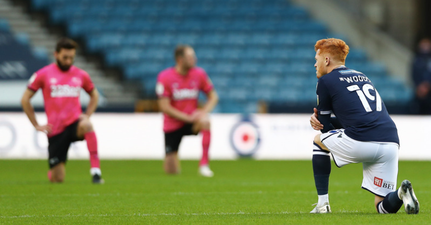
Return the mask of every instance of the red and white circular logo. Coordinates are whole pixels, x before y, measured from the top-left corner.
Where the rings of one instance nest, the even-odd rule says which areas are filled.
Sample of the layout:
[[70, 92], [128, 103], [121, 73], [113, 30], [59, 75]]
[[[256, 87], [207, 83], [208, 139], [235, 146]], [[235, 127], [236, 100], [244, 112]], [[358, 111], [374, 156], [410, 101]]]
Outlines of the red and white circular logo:
[[237, 153], [238, 155], [243, 156], [251, 156], [258, 150], [260, 143], [260, 134], [257, 125], [248, 119], [244, 119], [233, 127], [231, 132], [230, 139], [231, 144], [233, 148]]

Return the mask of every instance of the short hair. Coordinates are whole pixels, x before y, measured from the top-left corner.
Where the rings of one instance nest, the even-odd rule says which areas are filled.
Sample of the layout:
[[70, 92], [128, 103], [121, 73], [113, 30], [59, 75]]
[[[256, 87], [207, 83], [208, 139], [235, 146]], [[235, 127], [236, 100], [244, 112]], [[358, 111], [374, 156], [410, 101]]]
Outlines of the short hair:
[[185, 53], [185, 51], [187, 48], [194, 49], [189, 45], [179, 45], [175, 48], [174, 55], [175, 60], [176, 60], [180, 57], [183, 57]]
[[55, 49], [57, 53], [61, 51], [61, 49], [76, 49], [78, 48], [78, 44], [74, 41], [71, 39], [67, 38], [63, 38], [59, 40], [56, 45], [56, 49]]
[[325, 53], [327, 53], [334, 57], [335, 59], [340, 61], [344, 63], [347, 56], [349, 52], [349, 47], [343, 40], [334, 38], [329, 38], [327, 39], [322, 39], [316, 42], [315, 47], [315, 48], [316, 53], [320, 48], [320, 54]]

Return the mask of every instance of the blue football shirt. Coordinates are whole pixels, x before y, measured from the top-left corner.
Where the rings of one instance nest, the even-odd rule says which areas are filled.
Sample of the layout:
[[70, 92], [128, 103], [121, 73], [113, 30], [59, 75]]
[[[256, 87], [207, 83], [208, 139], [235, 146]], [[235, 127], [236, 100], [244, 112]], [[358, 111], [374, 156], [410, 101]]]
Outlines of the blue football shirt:
[[329, 73], [321, 77], [318, 81], [316, 91], [318, 102], [317, 108], [320, 115], [330, 115], [332, 112], [337, 118], [345, 130], [345, 134], [354, 139], [360, 141], [393, 142], [400, 144], [396, 126], [388, 113], [383, 101], [372, 83], [366, 75], [358, 71], [342, 66], [335, 69]]

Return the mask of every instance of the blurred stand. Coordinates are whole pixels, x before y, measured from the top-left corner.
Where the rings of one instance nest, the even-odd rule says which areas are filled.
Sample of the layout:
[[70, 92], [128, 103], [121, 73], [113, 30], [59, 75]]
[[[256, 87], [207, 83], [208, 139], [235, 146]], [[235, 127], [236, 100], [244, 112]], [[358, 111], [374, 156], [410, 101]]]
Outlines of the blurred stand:
[[159, 112], [159, 108], [157, 100], [138, 100], [135, 105], [135, 112]]
[[415, 91], [415, 95], [412, 106], [412, 113], [425, 115], [426, 114], [431, 114], [431, 39], [427, 38], [422, 38], [418, 45], [418, 49], [412, 64], [412, 79], [414, 83]]

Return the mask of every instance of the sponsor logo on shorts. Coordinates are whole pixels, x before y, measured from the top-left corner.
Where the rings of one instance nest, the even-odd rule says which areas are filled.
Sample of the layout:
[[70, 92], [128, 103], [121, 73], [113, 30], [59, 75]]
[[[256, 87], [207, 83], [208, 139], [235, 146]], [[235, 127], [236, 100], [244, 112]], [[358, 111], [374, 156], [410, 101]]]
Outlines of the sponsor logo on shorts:
[[374, 185], [376, 185], [378, 187], [385, 188], [391, 190], [395, 190], [395, 184], [391, 182], [383, 180], [383, 179], [376, 177], [374, 177]]
[[386, 181], [380, 178], [376, 177], [374, 177], [374, 185], [376, 185], [376, 186], [392, 190], [396, 189], [395, 188], [395, 184], [392, 182]]
[[55, 163], [59, 162], [59, 159], [57, 157], [53, 157], [55, 158], [52, 158], [49, 160], [50, 164], [57, 164]]
[[376, 177], [374, 177], [374, 185], [379, 186], [377, 187], [382, 187], [383, 181], [383, 179]]
[[384, 181], [382, 187], [387, 189], [394, 190], [395, 188], [395, 184], [391, 182]]

